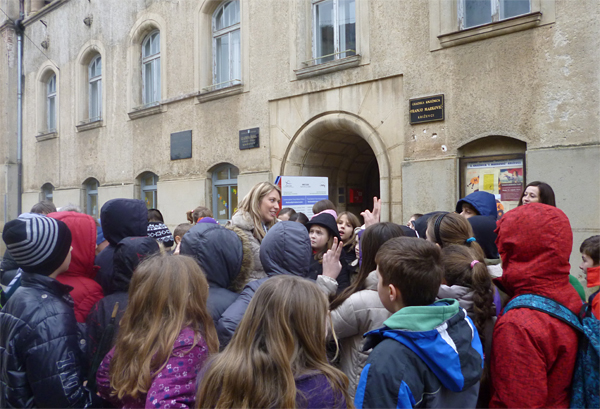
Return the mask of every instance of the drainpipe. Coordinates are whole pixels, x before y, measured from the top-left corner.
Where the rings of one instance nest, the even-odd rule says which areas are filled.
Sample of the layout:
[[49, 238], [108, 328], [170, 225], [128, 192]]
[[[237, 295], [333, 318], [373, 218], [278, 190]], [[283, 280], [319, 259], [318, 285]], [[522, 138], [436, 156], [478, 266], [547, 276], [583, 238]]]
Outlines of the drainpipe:
[[23, 40], [24, 28], [23, 24], [24, 14], [24, 0], [20, 0], [20, 14], [19, 18], [15, 23], [17, 35], [17, 66], [18, 64], [17, 71], [18, 76], [17, 91], [18, 102], [17, 105], [17, 167], [18, 171], [17, 186], [17, 215], [22, 214], [22, 145], [23, 139], [22, 130], [23, 120], [22, 105], [23, 83]]

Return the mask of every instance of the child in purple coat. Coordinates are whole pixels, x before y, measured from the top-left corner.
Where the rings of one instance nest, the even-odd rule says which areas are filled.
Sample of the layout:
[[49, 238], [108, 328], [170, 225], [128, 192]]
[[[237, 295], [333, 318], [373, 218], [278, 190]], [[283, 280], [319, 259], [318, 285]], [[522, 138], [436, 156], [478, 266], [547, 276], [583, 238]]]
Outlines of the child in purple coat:
[[130, 286], [128, 306], [122, 319], [116, 344], [104, 359], [97, 373], [97, 388], [101, 397], [120, 408], [194, 408], [196, 378], [209, 354], [218, 351], [218, 341], [212, 319], [207, 309], [208, 285], [205, 276], [195, 261], [187, 256], [177, 256], [157, 255], [146, 260], [135, 270]]

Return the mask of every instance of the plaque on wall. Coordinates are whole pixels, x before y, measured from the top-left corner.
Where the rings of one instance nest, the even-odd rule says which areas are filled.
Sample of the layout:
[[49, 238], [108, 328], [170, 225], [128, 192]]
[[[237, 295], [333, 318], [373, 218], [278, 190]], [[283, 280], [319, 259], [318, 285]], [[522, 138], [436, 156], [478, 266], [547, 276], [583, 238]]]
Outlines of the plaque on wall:
[[240, 130], [239, 133], [239, 149], [242, 150], [256, 148], [260, 148], [259, 137], [259, 128], [250, 128], [252, 129]]
[[171, 160], [187, 159], [192, 157], [192, 130], [183, 131], [170, 134], [171, 140]]
[[443, 94], [423, 98], [413, 99], [409, 99], [409, 105], [410, 123], [413, 124], [436, 121], [442, 121], [445, 119], [444, 96]]

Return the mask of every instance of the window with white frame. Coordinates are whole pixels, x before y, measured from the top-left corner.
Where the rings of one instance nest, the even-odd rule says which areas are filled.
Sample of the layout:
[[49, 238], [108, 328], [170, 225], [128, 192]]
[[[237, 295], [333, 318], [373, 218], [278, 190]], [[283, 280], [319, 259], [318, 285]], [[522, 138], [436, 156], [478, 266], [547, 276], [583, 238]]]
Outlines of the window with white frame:
[[213, 58], [213, 86], [208, 88], [211, 90], [218, 89], [234, 85], [241, 84], [241, 48], [240, 25], [240, 7], [239, 0], [226, 1], [216, 9], [212, 18]]
[[86, 214], [98, 219], [98, 192], [99, 182], [95, 179], [91, 178], [85, 183], [86, 197]]
[[47, 128], [48, 132], [56, 132], [56, 98], [57, 94], [56, 89], [56, 75], [52, 75], [49, 79], [46, 84], [46, 102], [47, 100], [46, 106], [47, 110], [46, 114], [47, 124]]
[[460, 29], [465, 29], [507, 19], [521, 15], [526, 14], [531, 12], [531, 0], [459, 0], [458, 4], [459, 8], [458, 16]]
[[224, 223], [231, 219], [232, 215], [237, 211], [238, 203], [238, 191], [237, 180], [239, 172], [238, 168], [229, 164], [225, 164], [215, 169], [212, 173], [213, 197], [213, 212], [216, 220], [220, 223]]
[[313, 0], [312, 7], [313, 29], [313, 60], [314, 64], [319, 64], [337, 59], [345, 58], [356, 55], [356, 9], [355, 0]]
[[142, 44], [142, 95], [143, 104], [146, 105], [157, 103], [161, 97], [160, 61], [160, 32], [156, 30], [147, 35]]
[[42, 201], [46, 201], [53, 202], [53, 196], [54, 186], [50, 183], [46, 183], [42, 186], [41, 191], [41, 199]]
[[157, 187], [158, 177], [155, 173], [148, 172], [141, 175], [141, 197], [145, 202], [148, 209], [157, 208]]
[[101, 56], [99, 55], [93, 58], [88, 67], [89, 98], [89, 121], [92, 122], [101, 120], [102, 116], [102, 69]]

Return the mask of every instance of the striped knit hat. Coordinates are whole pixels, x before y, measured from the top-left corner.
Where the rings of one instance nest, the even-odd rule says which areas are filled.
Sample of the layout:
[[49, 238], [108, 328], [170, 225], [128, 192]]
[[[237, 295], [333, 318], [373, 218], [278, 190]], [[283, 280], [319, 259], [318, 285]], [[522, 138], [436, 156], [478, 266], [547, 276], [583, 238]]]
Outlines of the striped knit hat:
[[66, 224], [61, 221], [46, 217], [20, 217], [5, 224], [2, 237], [10, 254], [20, 268], [29, 273], [36, 273], [48, 276], [61, 266], [68, 254], [71, 246], [71, 233]]

